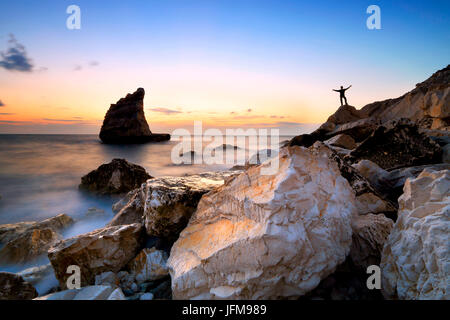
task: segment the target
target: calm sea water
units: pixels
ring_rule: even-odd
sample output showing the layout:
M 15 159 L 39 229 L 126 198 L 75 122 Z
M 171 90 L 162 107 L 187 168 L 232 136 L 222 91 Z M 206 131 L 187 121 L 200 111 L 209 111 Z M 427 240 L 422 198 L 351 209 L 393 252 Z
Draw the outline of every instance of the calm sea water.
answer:
M 76 224 L 63 234 L 65 238 L 93 230 L 103 226 L 114 216 L 111 207 L 114 202 L 118 200 L 110 197 L 99 197 L 79 190 L 78 186 L 82 176 L 104 163 L 110 162 L 114 158 L 124 158 L 131 162 L 142 166 L 153 176 L 157 177 L 167 175 L 176 176 L 211 171 L 217 171 L 229 168 L 233 165 L 208 165 L 204 164 L 188 165 L 174 165 L 171 160 L 171 150 L 179 141 L 171 141 L 153 144 L 131 145 L 106 145 L 101 143 L 97 135 L 14 135 L 0 134 L 0 224 L 28 221 L 39 221 L 65 212 L 76 220 Z M 42 261 L 23 266 L 3 266 L 0 260 L 0 270 L 6 270 L 16 272 L 28 267 L 48 262 L 44 256 Z M 86 213 L 88 209 L 93 207 L 104 210 L 104 214 L 94 218 L 87 218 Z M 249 155 L 256 150 L 257 145 L 252 145 L 247 141 L 247 151 Z M 284 136 L 279 138 L 280 142 L 291 137 Z

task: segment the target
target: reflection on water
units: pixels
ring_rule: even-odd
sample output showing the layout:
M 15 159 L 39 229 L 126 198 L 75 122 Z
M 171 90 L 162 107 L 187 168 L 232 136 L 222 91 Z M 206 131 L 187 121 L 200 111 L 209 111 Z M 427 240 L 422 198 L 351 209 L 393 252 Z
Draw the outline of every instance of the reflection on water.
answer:
M 37 221 L 54 216 L 60 213 L 65 213 L 73 217 L 78 222 L 62 236 L 68 237 L 87 232 L 105 225 L 113 216 L 111 205 L 117 200 L 109 197 L 97 197 L 78 190 L 81 177 L 102 164 L 109 162 L 114 158 L 124 158 L 131 162 L 143 166 L 151 175 L 156 177 L 166 175 L 174 176 L 227 169 L 233 165 L 208 165 L 204 164 L 188 165 L 174 165 L 171 160 L 171 150 L 179 141 L 171 141 L 154 144 L 132 145 L 103 145 L 96 135 L 0 135 L 0 224 L 24 221 Z M 96 219 L 86 219 L 85 214 L 90 207 L 96 207 L 105 211 L 105 215 Z M 24 268 L 24 266 L 8 267 L 8 271 L 17 271 Z M 256 146 L 248 146 L 247 151 L 256 150 Z M 288 139 L 290 137 L 280 137 L 280 141 Z M 39 264 L 47 262 L 42 260 Z

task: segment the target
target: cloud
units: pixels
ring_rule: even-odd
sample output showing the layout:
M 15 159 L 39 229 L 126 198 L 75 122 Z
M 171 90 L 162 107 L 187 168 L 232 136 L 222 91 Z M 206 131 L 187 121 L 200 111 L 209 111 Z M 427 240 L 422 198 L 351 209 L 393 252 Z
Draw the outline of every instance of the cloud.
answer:
M 13 115 L 16 113 L 0 113 L 0 115 Z
M 248 110 L 247 108 L 247 112 L 252 112 L 252 109 L 250 107 Z
M 27 55 L 25 47 L 22 44 L 18 43 L 16 39 L 13 34 L 9 34 L 10 38 L 8 41 L 10 47 L 4 52 L 0 52 L 0 56 L 1 58 L 0 63 L 0 67 L 4 68 L 4 69 L 12 71 L 31 72 L 33 71 L 34 66 L 31 60 Z
M 150 110 L 156 112 L 163 113 L 167 115 L 174 114 L 182 113 L 181 111 L 175 110 L 170 109 L 162 107 L 157 107 L 159 108 L 147 108 Z
M 283 119 L 286 117 L 284 116 L 271 115 L 270 118 L 279 119 Z
M 48 121 L 63 122 L 79 122 L 82 120 L 66 119 L 56 119 L 46 118 L 42 118 L 42 120 Z
M 89 63 L 89 67 L 90 66 L 94 67 L 99 65 L 99 62 L 97 61 L 90 61 Z
M 0 107 L 4 107 L 5 105 L 0 99 Z
M 79 71 L 82 70 L 82 66 L 80 65 L 75 65 L 73 70 L 75 71 Z

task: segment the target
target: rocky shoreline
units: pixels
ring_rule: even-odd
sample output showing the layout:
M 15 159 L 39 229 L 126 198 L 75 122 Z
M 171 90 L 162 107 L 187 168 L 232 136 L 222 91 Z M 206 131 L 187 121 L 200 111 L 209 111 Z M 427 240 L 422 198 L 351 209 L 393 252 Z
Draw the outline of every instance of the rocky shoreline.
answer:
M 25 222 L 0 226 L 0 260 L 15 263 L 30 261 L 46 252 L 51 264 L 14 274 L 0 271 L 0 299 L 76 300 L 227 299 L 327 299 L 340 300 L 403 299 L 450 299 L 448 287 L 450 207 L 450 66 L 446 66 L 403 97 L 370 104 L 359 110 L 351 106 L 342 106 L 316 131 L 292 139 L 266 162 L 229 171 L 177 177 L 150 177 L 142 167 L 117 159 L 83 177 L 82 187 L 96 193 L 117 193 L 124 196 L 113 207 L 116 216 L 103 228 L 67 239 L 61 239 L 60 232 L 74 221 L 64 214 L 41 222 Z M 38 294 L 33 286 L 37 279 L 53 274 L 60 285 L 47 292 Z M 367 288 L 367 268 L 374 265 L 381 267 L 381 290 Z M 81 289 L 67 289 L 70 278 L 67 267 L 77 265 L 81 272 Z M 275 175 L 261 175 L 261 169 L 276 159 L 280 168 Z M 141 91 L 118 101 L 118 105 L 144 96 Z

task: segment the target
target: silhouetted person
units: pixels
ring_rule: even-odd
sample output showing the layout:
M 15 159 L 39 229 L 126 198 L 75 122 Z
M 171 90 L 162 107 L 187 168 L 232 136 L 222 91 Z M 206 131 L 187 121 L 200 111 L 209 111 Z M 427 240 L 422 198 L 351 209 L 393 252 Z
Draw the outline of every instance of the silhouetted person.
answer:
M 340 97 L 341 107 L 343 104 L 343 100 L 345 101 L 345 105 L 348 105 L 347 100 L 345 96 L 345 91 L 349 89 L 352 85 L 350 85 L 350 86 L 344 89 L 342 85 L 340 88 L 341 89 L 335 90 L 337 89 L 332 89 L 332 90 L 340 93 Z

